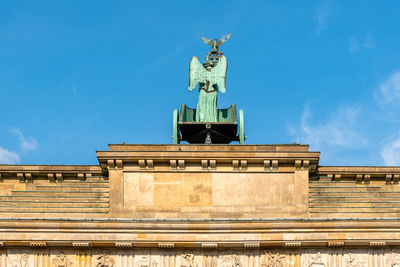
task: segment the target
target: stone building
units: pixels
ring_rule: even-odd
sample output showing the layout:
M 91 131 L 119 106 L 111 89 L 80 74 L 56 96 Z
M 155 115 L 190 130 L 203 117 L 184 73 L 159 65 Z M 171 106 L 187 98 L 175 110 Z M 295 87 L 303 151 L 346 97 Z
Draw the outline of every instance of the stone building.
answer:
M 116 144 L 109 146 L 109 151 L 97 151 L 98 165 L 89 166 L 77 165 L 0 165 L 0 267 L 69 266 L 205 267 L 224 266 L 230 267 L 281 266 L 400 266 L 399 234 L 400 192 L 399 187 L 400 167 L 340 167 L 319 165 L 320 152 L 311 152 L 306 145 L 139 145 Z

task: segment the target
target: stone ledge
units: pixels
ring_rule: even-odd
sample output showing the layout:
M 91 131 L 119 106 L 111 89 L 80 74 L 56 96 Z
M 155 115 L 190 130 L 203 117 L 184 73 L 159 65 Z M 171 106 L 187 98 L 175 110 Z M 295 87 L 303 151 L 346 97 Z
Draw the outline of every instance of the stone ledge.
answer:
M 97 173 L 102 174 L 100 166 L 96 165 L 0 165 L 0 172 L 4 173 L 7 172 L 19 172 L 42 173 L 65 172 L 71 173 L 86 172 Z
M 393 167 L 379 166 L 375 167 L 369 166 L 319 166 L 317 169 L 317 174 L 320 176 L 332 177 L 332 180 L 336 180 L 335 177 L 340 177 L 353 178 L 356 182 L 360 182 L 363 180 L 367 180 L 367 183 L 371 179 L 379 178 L 382 179 L 382 178 L 389 182 L 393 181 L 398 184 L 400 175 L 400 167 Z
M 385 246 L 400 246 L 400 220 L 370 220 L 366 221 L 349 219 L 345 220 L 282 220 L 246 221 L 226 220 L 222 221 L 214 220 L 191 221 L 187 220 L 144 220 L 118 219 L 112 218 L 95 221 L 91 219 L 69 220 L 29 220 L 18 218 L 0 220 L 0 230 L 1 240 L 5 246 L 31 246 L 31 241 L 52 246 L 74 246 L 82 248 L 102 244 L 113 247 L 130 247 L 134 243 L 134 247 L 159 247 L 163 248 L 180 247 L 205 248 L 209 247 L 228 248 L 256 248 L 259 243 L 259 248 L 272 247 L 324 247 L 335 248 L 352 246 L 378 248 Z
M 30 221 L 35 222 L 40 221 L 49 223 L 54 221 L 59 222 L 92 222 L 129 223 L 139 223 L 143 222 L 162 223 L 204 223 L 215 222 L 215 224 L 222 223 L 252 223 L 256 224 L 263 223 L 270 223 L 295 222 L 302 223 L 341 222 L 343 223 L 350 222 L 358 223 L 363 222 L 387 222 L 400 223 L 400 217 L 371 217 L 349 218 L 345 217 L 341 218 L 333 217 L 321 217 L 299 218 L 237 218 L 239 219 L 231 218 L 162 218 L 158 219 L 150 218 L 127 218 L 117 217 L 97 218 L 93 217 L 89 218 L 81 217 L 83 218 L 63 218 L 41 217 L 0 217 L 0 224 L 2 221 L 23 222 Z
M 103 172 L 100 166 L 94 165 L 0 165 L 0 182 L 7 180 L 18 180 L 21 182 L 32 182 L 37 179 L 45 179 L 51 182 L 56 182 L 54 181 L 62 182 L 64 177 L 67 177 L 74 180 L 83 181 L 88 177 L 106 177 L 106 173 Z
M 215 149 L 229 151 L 252 151 L 256 152 L 261 151 L 309 151 L 309 145 L 295 144 L 247 144 L 243 145 L 237 144 L 228 144 L 230 145 L 218 144 L 208 145 L 202 144 L 198 145 L 192 144 L 108 144 L 109 151 L 214 151 Z
M 63 247 L 64 248 L 72 248 L 81 250 L 103 248 L 131 249 L 135 250 L 142 249 L 153 249 L 157 248 L 162 250 L 181 249 L 185 250 L 190 249 L 200 249 L 204 251 L 217 249 L 221 250 L 238 249 L 250 250 L 285 249 L 286 251 L 310 248 L 323 248 L 333 250 L 341 250 L 346 248 L 355 249 L 353 248 L 363 249 L 380 250 L 386 247 L 400 247 L 400 241 L 393 240 L 389 242 L 370 242 L 366 240 L 346 240 L 346 242 L 337 242 L 332 244 L 333 241 L 328 243 L 323 240 L 318 240 L 302 242 L 284 242 L 281 240 L 275 241 L 271 240 L 258 243 L 256 242 L 249 246 L 243 246 L 243 241 L 215 242 L 204 243 L 196 242 L 179 242 L 175 243 L 167 242 L 137 242 L 133 243 L 127 242 L 115 242 L 100 240 L 96 240 L 88 242 L 54 241 L 32 242 L 25 240 L 18 239 L 11 241 L 0 241 L 0 249 L 13 248 L 19 248 L 46 249 Z

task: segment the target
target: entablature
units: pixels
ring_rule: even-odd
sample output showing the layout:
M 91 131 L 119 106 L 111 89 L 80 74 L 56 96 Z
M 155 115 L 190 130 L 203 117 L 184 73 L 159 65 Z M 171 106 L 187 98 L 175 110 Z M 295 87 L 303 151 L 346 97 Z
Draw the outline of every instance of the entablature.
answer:
M 297 170 L 306 170 L 314 171 L 318 164 L 320 152 L 308 152 L 308 146 L 294 145 L 183 145 L 110 145 L 110 151 L 97 151 L 97 157 L 104 172 L 110 169 L 124 169 L 124 171 L 141 171 L 164 172 L 175 171 L 196 172 L 214 171 L 217 172 L 237 172 L 241 171 L 252 172 L 293 172 Z
M 376 248 L 400 246 L 399 230 L 400 224 L 399 219 L 391 218 L 373 218 L 331 219 L 327 218 L 301 219 L 248 219 L 244 220 L 236 219 L 136 219 L 109 218 L 99 219 L 60 219 L 0 218 L 0 245 L 9 247 L 18 246 L 43 247 L 58 246 L 71 247 L 83 249 L 93 247 L 140 248 L 150 248 L 173 249 L 185 248 L 214 249 L 239 248 L 254 249 L 272 247 L 282 247 L 288 249 L 315 247 L 337 248 L 350 247 L 365 247 Z

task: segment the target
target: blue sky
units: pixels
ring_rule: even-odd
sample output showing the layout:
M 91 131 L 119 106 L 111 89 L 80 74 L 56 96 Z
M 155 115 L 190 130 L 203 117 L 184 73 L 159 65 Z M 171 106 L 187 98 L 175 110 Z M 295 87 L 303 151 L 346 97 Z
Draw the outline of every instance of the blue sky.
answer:
M 172 123 L 172 110 L 182 103 L 195 107 L 198 92 L 188 92 L 188 65 L 191 57 L 196 55 L 202 60 L 209 48 L 200 40 L 200 34 L 212 39 L 233 32 L 231 39 L 221 47 L 229 61 L 226 94 L 219 97 L 219 107 L 226 107 L 234 103 L 245 112 L 247 144 L 299 143 L 310 144 L 312 150 L 321 152 L 321 165 L 400 165 L 400 15 L 400 1 L 253 1 L 3 1 L 0 5 L 0 90 L 2 115 L 0 119 L 0 163 L 16 164 L 97 164 L 95 150 L 106 150 L 109 143 L 171 143 Z

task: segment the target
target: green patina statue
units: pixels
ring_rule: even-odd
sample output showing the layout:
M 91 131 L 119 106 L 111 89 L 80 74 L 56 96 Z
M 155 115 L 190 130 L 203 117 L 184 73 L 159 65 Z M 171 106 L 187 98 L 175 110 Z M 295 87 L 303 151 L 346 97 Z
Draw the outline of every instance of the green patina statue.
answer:
M 218 89 L 221 93 L 225 93 L 225 86 L 227 67 L 227 60 L 222 51 L 219 51 L 219 46 L 221 45 L 230 38 L 231 33 L 224 38 L 219 40 L 217 39 L 212 40 L 202 37 L 203 41 L 208 45 L 212 46 L 211 50 L 207 53 L 205 62 L 201 64 L 196 56 L 191 58 L 189 72 L 189 90 L 193 91 L 199 83 L 199 94 L 195 121 L 199 122 L 218 122 L 218 116 L 217 105 Z
M 238 114 L 234 103 L 229 108 L 217 108 L 217 103 L 218 91 L 225 94 L 225 87 L 227 67 L 227 60 L 223 53 L 218 49 L 222 44 L 230 38 L 231 34 L 219 40 L 215 39 L 213 40 L 201 37 L 206 44 L 211 46 L 211 50 L 206 55 L 204 63 L 200 63 L 198 57 L 192 57 L 190 62 L 189 77 L 189 91 L 193 91 L 198 86 L 199 92 L 197 107 L 196 109 L 191 108 L 182 103 L 180 112 L 175 108 L 173 112 L 173 133 L 172 138 L 174 144 L 178 144 L 183 141 L 192 144 L 228 144 L 234 141 L 244 144 L 246 137 L 244 133 L 244 119 L 243 110 L 239 110 Z

